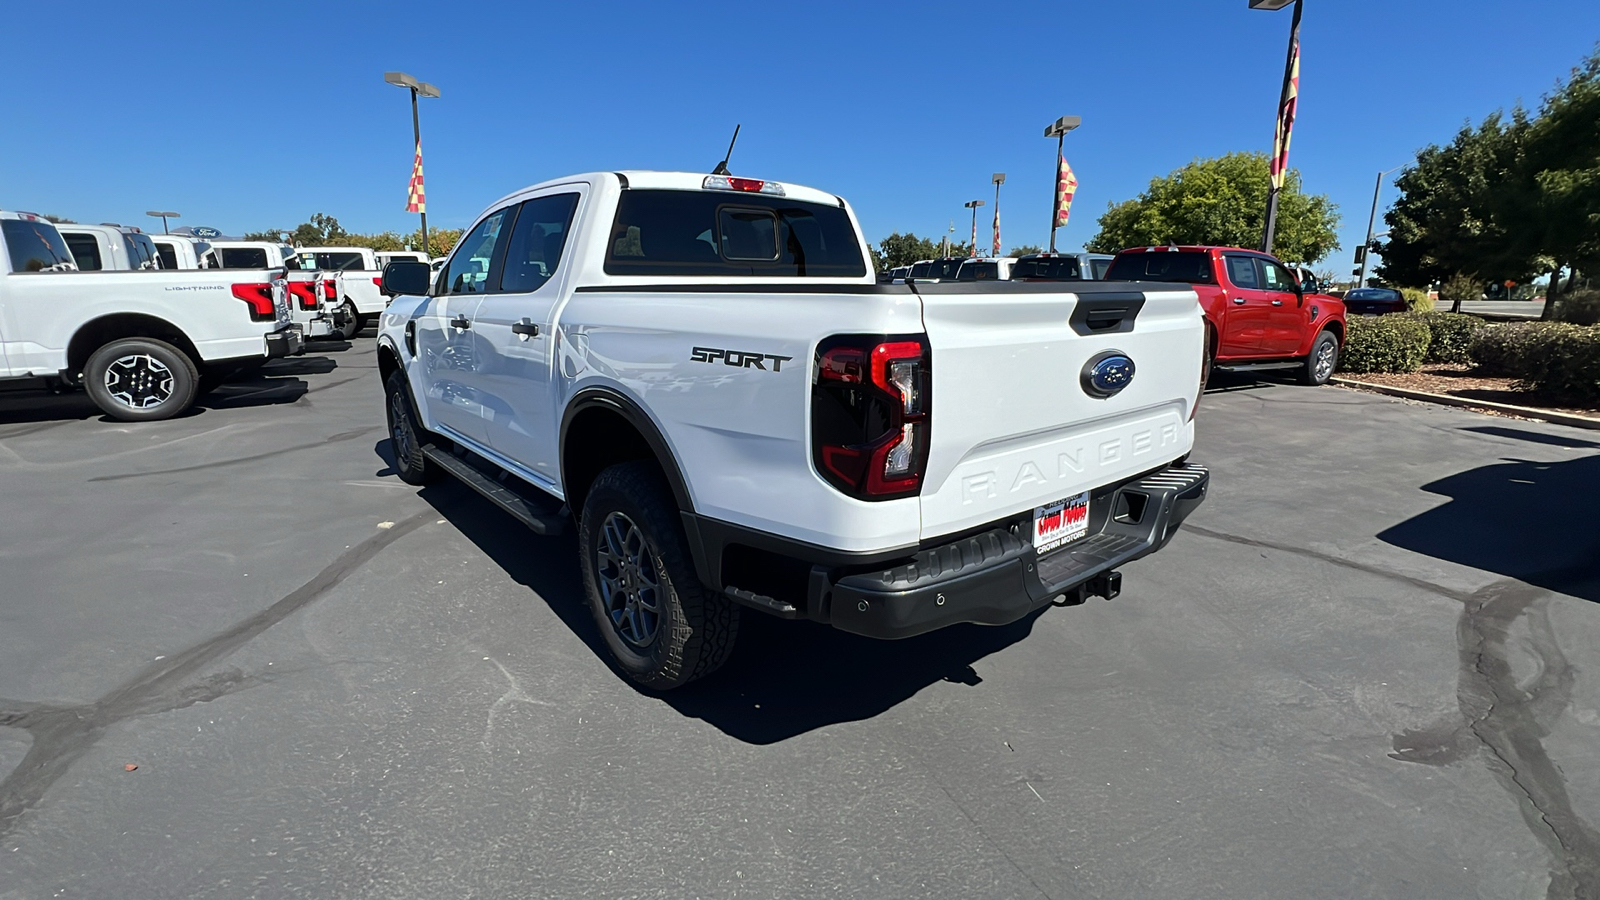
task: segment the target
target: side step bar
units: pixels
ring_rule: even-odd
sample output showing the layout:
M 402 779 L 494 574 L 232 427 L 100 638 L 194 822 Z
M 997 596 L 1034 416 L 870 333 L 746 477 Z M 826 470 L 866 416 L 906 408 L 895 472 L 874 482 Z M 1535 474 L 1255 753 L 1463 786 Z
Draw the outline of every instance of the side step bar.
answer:
M 556 500 L 531 487 L 525 492 L 519 491 L 468 460 L 433 445 L 421 448 L 425 457 L 541 535 L 556 535 L 564 532 L 571 517 L 567 505 L 558 505 Z M 516 479 L 504 476 L 514 483 Z

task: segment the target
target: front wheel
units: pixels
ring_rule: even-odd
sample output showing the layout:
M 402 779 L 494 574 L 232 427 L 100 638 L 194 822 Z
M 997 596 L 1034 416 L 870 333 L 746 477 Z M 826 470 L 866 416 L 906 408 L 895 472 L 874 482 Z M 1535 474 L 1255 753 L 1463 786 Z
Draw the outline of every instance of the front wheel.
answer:
M 83 373 L 84 386 L 93 402 L 110 417 L 124 421 L 151 421 L 169 418 L 188 409 L 196 398 L 200 379 L 194 363 L 186 354 L 166 342 L 148 338 L 130 338 L 110 342 L 90 356 Z
M 1325 384 L 1333 374 L 1337 366 L 1339 351 L 1339 341 L 1331 331 L 1322 331 L 1314 343 L 1311 352 L 1307 357 L 1299 374 L 1299 380 L 1303 385 L 1316 386 Z
M 648 462 L 629 462 L 607 468 L 596 478 L 585 500 L 579 525 L 579 546 L 586 597 L 611 657 L 628 677 L 647 688 L 663 690 L 679 687 L 716 670 L 729 658 L 737 636 L 740 610 L 730 599 L 709 590 L 699 581 L 690 558 L 675 502 L 660 473 Z
M 437 481 L 444 473 L 422 453 L 424 432 L 416 414 L 405 375 L 402 371 L 391 372 L 385 383 L 386 409 L 396 473 L 406 483 L 419 486 Z

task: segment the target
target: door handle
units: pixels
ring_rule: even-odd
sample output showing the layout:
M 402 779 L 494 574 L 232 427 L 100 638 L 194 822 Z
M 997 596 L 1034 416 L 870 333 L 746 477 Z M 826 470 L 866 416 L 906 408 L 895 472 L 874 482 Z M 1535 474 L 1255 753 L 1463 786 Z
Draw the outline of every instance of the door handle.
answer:
M 539 336 L 539 326 L 531 321 L 531 319 L 525 317 L 510 326 L 512 333 L 519 335 L 522 341 L 527 341 L 529 338 Z
M 459 313 L 458 316 L 451 320 L 450 325 L 456 329 L 466 330 L 471 328 L 471 321 Z
M 1271 300 L 1271 305 L 1276 307 L 1280 307 L 1284 305 L 1284 302 L 1281 300 Z
M 1246 298 L 1238 297 L 1232 299 L 1232 302 L 1237 305 L 1244 305 L 1246 302 Z

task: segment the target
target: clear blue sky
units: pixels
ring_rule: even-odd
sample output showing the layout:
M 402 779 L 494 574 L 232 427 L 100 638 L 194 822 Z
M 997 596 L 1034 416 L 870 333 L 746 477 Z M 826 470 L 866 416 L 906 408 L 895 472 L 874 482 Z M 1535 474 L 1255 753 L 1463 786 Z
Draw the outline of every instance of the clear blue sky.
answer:
M 145 226 L 145 209 L 178 209 L 182 224 L 215 226 L 229 233 L 296 225 L 321 210 L 355 231 L 414 229 L 416 218 L 403 212 L 412 153 L 407 92 L 382 82 L 384 70 L 401 69 L 441 87 L 443 98 L 421 101 L 430 225 L 461 227 L 494 198 L 529 183 L 578 171 L 635 168 L 709 170 L 721 156 L 735 122 L 744 123 L 733 172 L 813 185 L 849 198 L 873 242 L 897 229 L 937 237 L 953 218 L 960 237 L 970 230 L 963 201 L 992 197 L 991 172 L 1008 173 L 1002 196 L 1004 244 L 1045 242 L 1055 149 L 1042 128 L 1060 114 L 1083 116 L 1065 148 L 1082 184 L 1060 246 L 1073 249 L 1093 233 L 1100 212 L 1195 157 L 1269 148 L 1290 14 L 1248 10 L 1246 0 L 1149 0 L 1140 3 L 632 2 L 225 3 L 143 7 L 87 0 L 74 4 L 6 3 L 7 62 L 0 98 L 0 207 Z M 1337 270 L 1362 238 L 1376 171 L 1404 164 L 1424 144 L 1447 141 L 1463 122 L 1520 101 L 1531 107 L 1600 40 L 1600 3 L 1595 0 L 1306 0 L 1300 117 L 1290 158 L 1311 191 L 1330 194 L 1344 216 Z M 980 217 L 980 247 L 988 243 L 987 206 Z

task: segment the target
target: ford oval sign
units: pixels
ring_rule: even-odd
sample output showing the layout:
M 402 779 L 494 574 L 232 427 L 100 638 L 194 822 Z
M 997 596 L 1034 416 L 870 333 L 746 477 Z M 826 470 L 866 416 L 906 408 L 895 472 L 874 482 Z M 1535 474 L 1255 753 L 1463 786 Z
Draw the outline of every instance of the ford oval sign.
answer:
M 1090 396 L 1101 398 L 1109 398 L 1127 387 L 1133 379 L 1136 367 L 1132 359 L 1120 351 L 1106 351 L 1090 359 L 1083 369 L 1080 380 L 1083 388 Z

